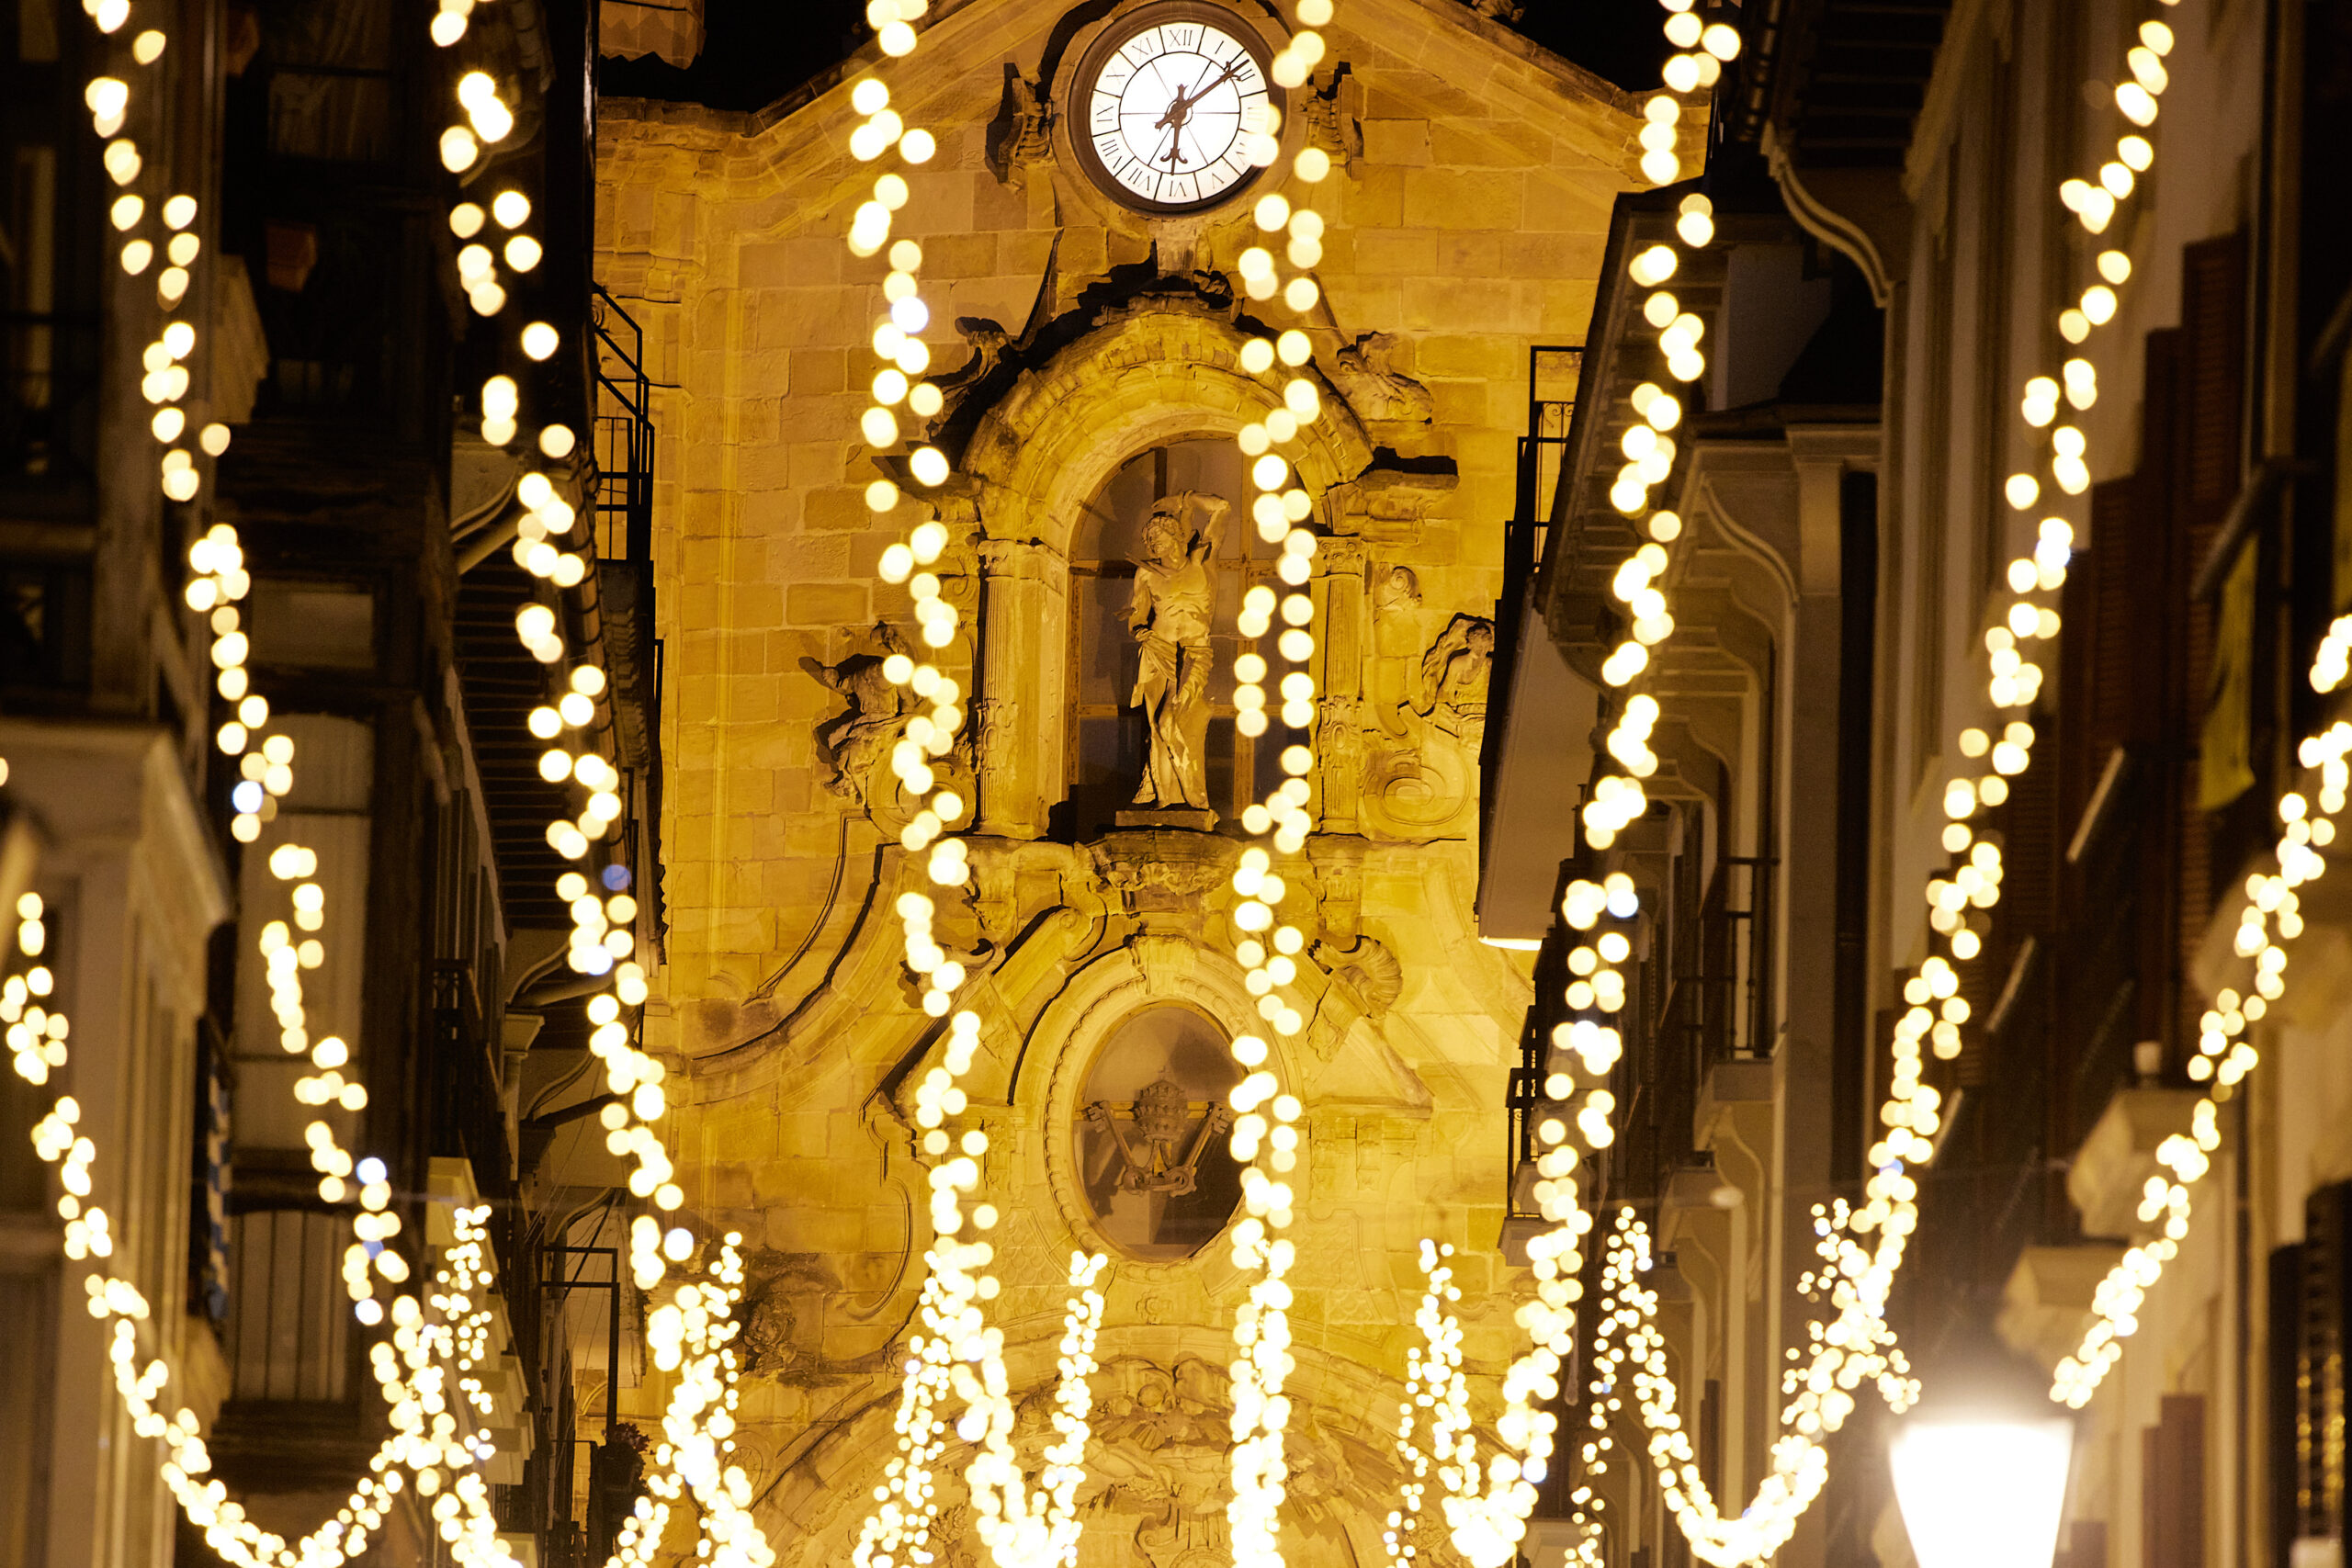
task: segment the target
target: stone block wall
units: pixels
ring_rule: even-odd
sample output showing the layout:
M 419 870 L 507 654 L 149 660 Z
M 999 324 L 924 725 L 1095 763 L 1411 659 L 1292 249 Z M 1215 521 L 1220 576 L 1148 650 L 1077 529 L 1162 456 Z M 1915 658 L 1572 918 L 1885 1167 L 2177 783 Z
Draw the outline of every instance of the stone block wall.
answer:
M 861 492 L 880 471 L 858 437 L 886 262 L 851 257 L 842 235 L 876 170 L 848 158 L 848 75 L 801 102 L 757 117 L 607 99 L 601 126 L 598 276 L 646 326 L 662 442 L 654 550 L 665 665 L 668 947 L 647 1043 L 683 1060 L 681 1164 L 691 1207 L 752 1240 L 758 1371 L 743 1416 L 778 1500 L 813 1496 L 887 1450 L 891 1356 L 919 1284 L 922 1180 L 898 1098 L 930 1047 L 897 961 L 895 820 L 833 793 L 818 731 L 846 705 L 813 671 L 873 649 L 877 620 L 912 626 L 906 595 L 875 577 L 878 555 L 923 513 L 868 513 Z M 1491 1251 L 1506 1190 L 1503 1087 L 1528 995 L 1521 965 L 1475 939 L 1475 735 L 1439 741 L 1405 708 L 1422 652 L 1456 615 L 1493 615 L 1533 345 L 1581 343 L 1614 196 L 1631 186 L 1638 123 L 1629 100 L 1449 0 L 1350 0 L 1317 84 L 1332 108 L 1312 131 L 1335 152 L 1315 365 L 1348 408 L 1321 515 L 1354 574 L 1329 591 L 1362 598 L 1361 669 L 1324 672 L 1361 739 L 1340 749 L 1367 804 L 1357 833 L 1331 836 L 1357 869 L 1318 876 L 1301 919 L 1335 953 L 1368 938 L 1399 970 L 1392 991 L 1335 958 L 1301 980 L 1323 996 L 1300 1074 L 1310 1118 L 1300 1249 L 1320 1258 L 1295 1309 L 1316 1400 L 1385 1413 L 1405 1359 L 1421 1235 L 1458 1243 L 1474 1359 L 1490 1371 L 1509 1348 L 1509 1277 Z M 895 232 L 922 242 L 934 375 L 954 374 L 972 353 L 955 323 L 983 317 L 1017 340 L 1159 273 L 1233 280 L 1235 256 L 1256 239 L 1243 202 L 1203 222 L 1148 229 L 1051 159 L 994 165 L 1012 73 L 1038 78 L 1058 16 L 1015 0 L 978 0 L 942 15 L 911 62 L 888 67 L 896 107 L 940 139 Z M 1201 904 L 1166 910 L 1110 881 L 1103 851 L 1008 840 L 983 846 L 978 903 L 948 916 L 994 967 L 978 993 L 1005 1084 L 974 1091 L 976 1112 L 1004 1125 L 1005 1291 L 995 1316 L 1016 1340 L 1051 1342 L 1074 1228 L 1042 1151 L 1067 1130 L 1037 1123 L 1069 987 L 1167 940 L 1229 967 L 1229 937 Z M 1232 1288 L 1216 1243 L 1183 1269 L 1114 1265 L 1106 1341 L 1164 1370 L 1188 1352 L 1222 1365 Z M 1246 401 L 1174 355 L 1158 361 L 1146 346 L 1117 384 L 1049 385 L 1072 361 L 1037 358 L 1021 397 L 1064 393 L 1108 427 L 1191 409 L 1198 435 L 1234 429 Z M 1379 813 L 1397 782 L 1453 795 L 1417 818 Z M 1369 600 L 1394 566 L 1414 573 L 1419 594 Z M 1391 476 L 1453 465 L 1452 479 L 1368 482 L 1364 463 Z M 1198 344 L 1202 306 L 1170 314 L 1166 331 Z M 846 1517 L 808 1526 L 807 1551 L 855 1528 Z M 984 486 L 977 525 L 999 537 Z M 968 644 L 945 661 L 968 679 Z

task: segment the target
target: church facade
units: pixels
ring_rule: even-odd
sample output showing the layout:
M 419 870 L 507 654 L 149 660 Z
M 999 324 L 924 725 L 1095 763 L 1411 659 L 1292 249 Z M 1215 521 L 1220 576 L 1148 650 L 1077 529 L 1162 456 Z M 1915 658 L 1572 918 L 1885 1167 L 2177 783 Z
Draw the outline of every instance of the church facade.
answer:
M 1304 1101 L 1288 1517 L 1294 1561 L 1375 1562 L 1400 1473 L 1392 1438 L 1427 1239 L 1455 1245 L 1473 1373 L 1499 1371 L 1525 1275 L 1502 1260 L 1515 1134 L 1507 1090 L 1532 993 L 1526 956 L 1478 940 L 1478 777 L 1508 520 L 1524 510 L 1530 403 L 1565 411 L 1616 197 L 1639 183 L 1634 100 L 1465 6 L 1429 0 L 1351 5 L 1312 80 L 1287 95 L 1283 165 L 1174 185 L 1086 139 L 1087 96 L 1121 40 L 1161 21 L 1279 48 L 1277 25 L 1256 6 L 1053 9 L 986 0 L 944 13 L 893 82 L 894 103 L 940 138 L 895 231 L 922 245 L 932 375 L 944 395 L 925 428 L 958 468 L 934 509 L 949 537 L 933 573 L 967 631 L 935 655 L 971 717 L 933 764 L 975 807 L 971 882 L 936 917 L 983 1029 L 958 1123 L 989 1133 L 1001 1295 L 990 1305 L 1016 1388 L 1050 1389 L 1070 1254 L 1108 1255 L 1081 1562 L 1225 1562 L 1230 1323 L 1248 1286 L 1216 1243 L 1237 1210 L 1239 1172 L 1224 1146 L 1230 1039 L 1260 1025 L 1229 927 L 1242 811 L 1282 777 L 1235 699 L 1236 612 L 1281 566 L 1250 527 L 1237 432 L 1278 404 L 1237 357 L 1256 317 L 1236 262 L 1296 147 L 1329 155 L 1313 374 L 1328 412 L 1295 460 L 1314 506 L 1316 829 L 1270 892 L 1306 939 L 1287 993 L 1307 1018 L 1283 1069 Z M 611 98 L 601 104 L 597 276 L 646 327 L 667 465 L 656 491 L 670 755 L 667 1009 L 649 1015 L 648 1043 L 683 1062 L 680 1163 L 692 1208 L 748 1237 L 748 1358 L 738 1437 L 758 1460 L 759 1515 L 786 1562 L 844 1559 L 896 1442 L 891 1420 L 929 1234 L 912 1096 L 944 1041 L 902 961 L 899 897 L 933 890 L 899 838 L 912 811 L 886 759 L 908 716 L 882 665 L 914 640 L 917 604 L 874 572 L 918 513 L 869 513 L 865 486 L 899 472 L 858 430 L 886 262 L 854 260 L 842 238 L 864 174 L 843 149 L 857 58 L 761 116 Z M 942 1469 L 945 1561 L 975 1561 L 959 1479 Z

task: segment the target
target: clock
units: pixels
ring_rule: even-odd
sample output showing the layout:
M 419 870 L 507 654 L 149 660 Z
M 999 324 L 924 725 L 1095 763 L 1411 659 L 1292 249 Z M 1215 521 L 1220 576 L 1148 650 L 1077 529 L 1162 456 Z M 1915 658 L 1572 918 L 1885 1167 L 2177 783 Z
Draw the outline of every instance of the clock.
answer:
M 1250 186 L 1259 171 L 1249 157 L 1249 133 L 1267 130 L 1273 120 L 1269 50 L 1254 28 L 1220 6 L 1175 0 L 1132 12 L 1114 21 L 1081 59 L 1069 110 L 1071 139 L 1082 167 L 1105 192 L 1125 206 L 1152 214 L 1184 213 L 1216 205 Z

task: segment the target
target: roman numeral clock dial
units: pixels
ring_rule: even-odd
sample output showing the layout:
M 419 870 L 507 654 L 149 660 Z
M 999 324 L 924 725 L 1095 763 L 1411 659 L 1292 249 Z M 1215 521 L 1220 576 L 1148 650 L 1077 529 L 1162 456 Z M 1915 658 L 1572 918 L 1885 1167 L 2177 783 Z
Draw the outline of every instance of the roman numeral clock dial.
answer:
M 1101 187 L 1126 206 L 1151 213 L 1179 213 L 1209 207 L 1238 192 L 1258 173 L 1248 158 L 1245 133 L 1268 128 L 1271 87 L 1266 50 L 1253 28 L 1213 6 L 1185 4 L 1148 7 L 1116 22 L 1088 51 L 1076 80 L 1071 116 L 1080 162 Z

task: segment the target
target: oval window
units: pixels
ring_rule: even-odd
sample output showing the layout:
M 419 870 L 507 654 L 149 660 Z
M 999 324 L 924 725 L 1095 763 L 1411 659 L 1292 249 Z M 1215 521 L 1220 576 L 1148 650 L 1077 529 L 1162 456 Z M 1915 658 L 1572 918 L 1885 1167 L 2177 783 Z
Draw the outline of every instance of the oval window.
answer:
M 1219 1235 L 1240 1201 L 1240 1168 L 1228 1152 L 1229 1094 L 1242 1077 L 1221 1030 L 1203 1014 L 1181 1005 L 1160 1005 L 1140 1010 L 1118 1024 L 1099 1049 L 1080 1093 L 1073 1134 L 1084 1197 L 1100 1229 L 1123 1250 L 1140 1258 L 1163 1261 L 1189 1258 Z

